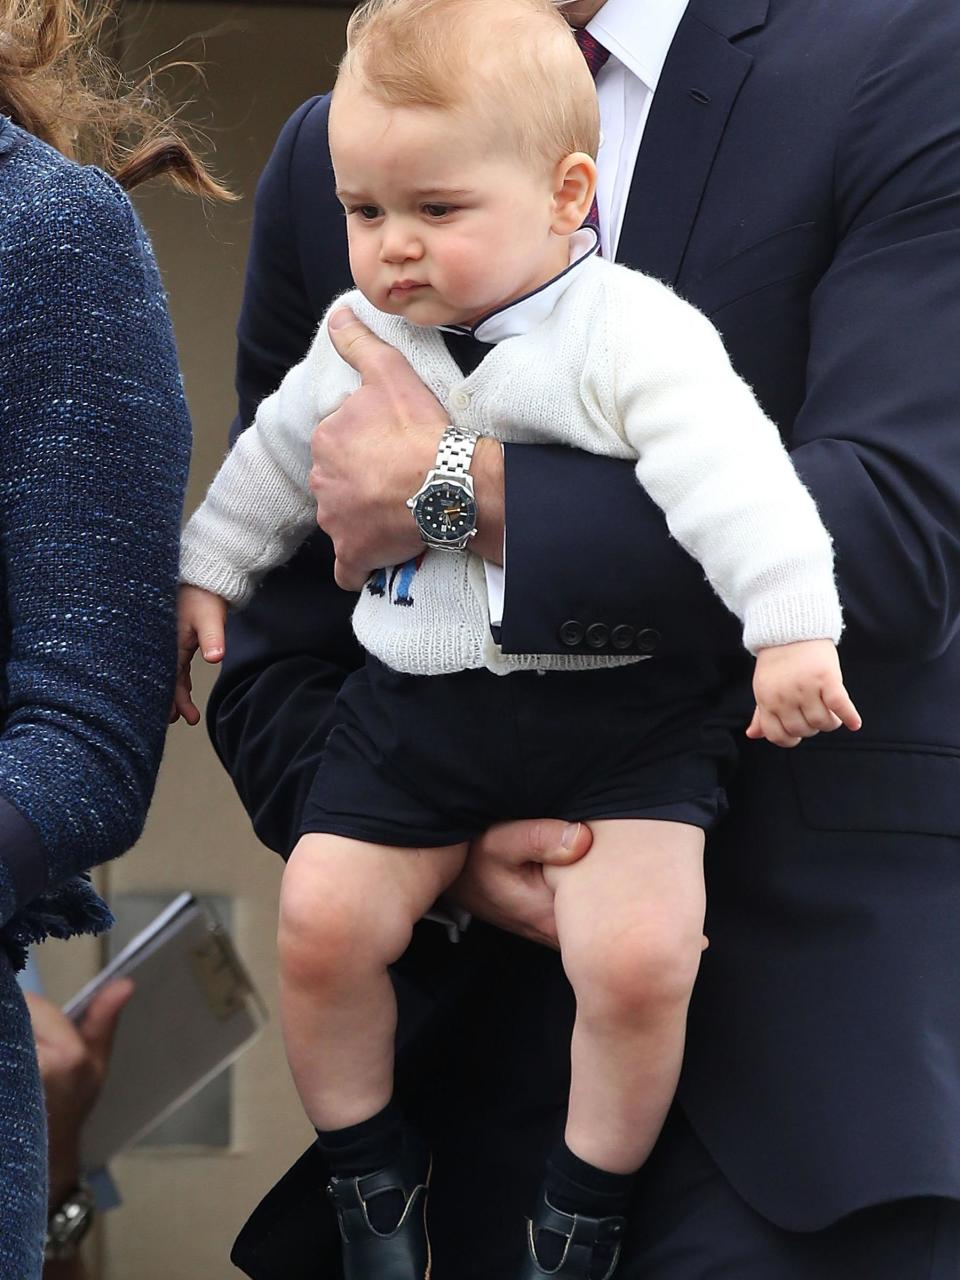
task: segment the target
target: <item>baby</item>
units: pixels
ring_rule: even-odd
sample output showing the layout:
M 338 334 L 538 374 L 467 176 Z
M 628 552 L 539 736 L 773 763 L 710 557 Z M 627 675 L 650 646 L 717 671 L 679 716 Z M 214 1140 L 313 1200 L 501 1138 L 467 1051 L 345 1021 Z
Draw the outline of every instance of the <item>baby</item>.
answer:
M 329 142 L 357 290 L 339 300 L 401 352 L 451 415 L 434 470 L 410 503 L 426 547 L 414 562 L 372 575 L 355 606 L 354 628 L 369 657 L 341 691 L 337 716 L 283 881 L 279 940 L 284 1034 L 292 1073 L 330 1170 L 347 1280 L 423 1280 L 431 1268 L 425 1209 L 430 1157 L 391 1097 L 396 1006 L 387 967 L 405 951 L 415 924 L 462 871 L 469 840 L 497 819 L 547 813 L 591 823 L 594 844 L 579 864 L 548 871 L 564 966 L 577 998 L 567 1127 L 549 1162 L 518 1279 L 613 1276 L 633 1178 L 657 1138 L 677 1084 L 689 1000 L 702 952 L 704 833 L 721 815 L 735 739 L 721 708 L 722 681 L 704 665 L 616 656 L 503 654 L 491 636 L 483 563 L 467 549 L 477 520 L 468 467 L 476 438 L 559 443 L 636 461 L 637 477 L 744 629 L 744 644 L 756 657 L 751 735 L 788 746 L 813 733 L 861 723 L 842 683 L 836 647 L 842 625 L 829 538 L 773 427 L 733 369 L 711 324 L 656 281 L 600 259 L 588 219 L 595 191 L 598 112 L 592 79 L 568 27 L 549 0 L 374 0 L 354 13 L 330 111 Z M 308 486 L 311 430 L 359 385 L 330 342 L 325 318 L 305 359 L 287 375 L 232 451 L 183 536 L 178 712 L 195 723 L 188 669 L 199 640 L 208 660 L 222 658 L 225 609 L 245 604 L 262 575 L 285 561 L 316 525 Z

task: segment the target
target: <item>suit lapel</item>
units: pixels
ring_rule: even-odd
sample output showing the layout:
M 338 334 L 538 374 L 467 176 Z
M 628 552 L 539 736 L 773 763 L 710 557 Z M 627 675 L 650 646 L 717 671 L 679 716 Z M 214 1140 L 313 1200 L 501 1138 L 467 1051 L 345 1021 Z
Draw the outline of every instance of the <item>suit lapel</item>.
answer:
M 752 55 L 730 43 L 731 39 L 764 23 L 769 0 L 691 0 L 666 60 L 647 121 L 628 199 L 617 258 L 672 285 L 676 282 L 701 199 L 730 112 L 752 64 Z

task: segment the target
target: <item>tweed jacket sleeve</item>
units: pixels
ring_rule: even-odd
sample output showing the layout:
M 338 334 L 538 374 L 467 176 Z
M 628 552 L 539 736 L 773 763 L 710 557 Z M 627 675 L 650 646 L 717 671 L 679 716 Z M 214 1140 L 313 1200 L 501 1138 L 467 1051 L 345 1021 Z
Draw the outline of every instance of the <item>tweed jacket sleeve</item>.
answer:
M 127 849 L 142 829 L 160 758 L 175 669 L 175 594 L 178 529 L 189 454 L 189 423 L 164 296 L 150 246 L 129 202 L 116 184 L 99 170 L 77 167 L 7 124 L 8 155 L 0 157 L 0 477 L 0 532 L 5 580 L 0 609 L 5 655 L 5 717 L 0 744 L 0 923 L 80 872 Z M 72 927 L 94 927 L 81 911 Z

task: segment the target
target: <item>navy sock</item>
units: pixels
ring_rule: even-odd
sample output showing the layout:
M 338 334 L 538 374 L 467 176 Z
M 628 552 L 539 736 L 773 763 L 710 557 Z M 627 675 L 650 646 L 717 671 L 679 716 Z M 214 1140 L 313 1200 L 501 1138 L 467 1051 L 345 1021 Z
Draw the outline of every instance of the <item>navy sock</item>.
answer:
M 392 1100 L 383 1110 L 366 1120 L 342 1129 L 329 1131 L 317 1130 L 317 1142 L 331 1174 L 339 1178 L 362 1177 L 396 1163 L 403 1151 L 405 1123 L 396 1101 Z M 406 1204 L 401 1191 L 381 1193 L 371 1197 L 367 1204 L 368 1216 L 375 1230 L 386 1233 L 396 1229 Z
M 626 1215 L 636 1174 L 621 1175 L 602 1170 L 578 1158 L 561 1138 L 548 1160 L 544 1186 L 546 1198 L 553 1207 L 564 1213 L 595 1218 Z M 549 1269 L 558 1267 L 567 1241 L 555 1232 L 538 1232 L 535 1242 L 538 1260 L 543 1268 Z M 604 1275 L 613 1259 L 616 1245 L 598 1247 L 594 1265 L 597 1275 Z

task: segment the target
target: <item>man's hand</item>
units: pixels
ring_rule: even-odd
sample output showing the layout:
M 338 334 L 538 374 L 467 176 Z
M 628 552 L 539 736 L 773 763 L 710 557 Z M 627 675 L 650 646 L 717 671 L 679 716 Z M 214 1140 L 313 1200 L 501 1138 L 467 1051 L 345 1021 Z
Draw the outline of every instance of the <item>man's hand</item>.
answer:
M 93 999 L 77 1026 L 51 1001 L 32 993 L 25 996 L 32 1023 L 48 1118 L 50 1170 L 50 1205 L 56 1207 L 76 1185 L 79 1175 L 80 1133 L 98 1097 L 105 1078 L 120 1012 L 133 994 L 133 984 L 128 978 L 109 983 Z
M 830 640 L 813 640 L 771 647 L 758 651 L 753 686 L 757 706 L 746 734 L 751 740 L 764 738 L 781 747 L 795 747 L 803 739 L 844 726 L 853 732 L 861 728 L 861 718 L 843 684 L 836 646 Z
M 212 664 L 221 663 L 225 652 L 225 626 L 227 603 L 222 597 L 196 586 L 184 584 L 180 587 L 178 595 L 177 648 L 177 672 L 174 699 L 169 716 L 169 723 L 175 723 L 181 716 L 189 725 L 196 725 L 200 719 L 200 712 L 192 700 L 191 665 L 194 653 L 199 649 L 205 661 Z
M 333 541 L 336 554 L 335 577 L 339 587 L 359 591 L 372 570 L 406 561 L 424 549 L 406 500 L 418 490 L 435 461 L 440 437 L 450 417 L 399 352 L 375 336 L 345 307 L 331 315 L 328 332 L 339 355 L 360 374 L 363 385 L 316 428 L 312 440 L 311 490 L 317 503 L 317 521 Z M 502 555 L 503 501 L 502 453 L 496 441 L 481 439 L 472 465 L 481 523 L 472 550 L 498 562 Z
M 585 823 L 566 824 L 560 820 L 544 819 L 497 824 L 472 843 L 467 862 L 459 878 L 444 896 L 479 919 L 528 939 L 554 948 L 558 946 L 552 892 L 545 884 L 543 866 L 565 866 L 577 861 L 588 851 L 593 838 L 590 829 Z

